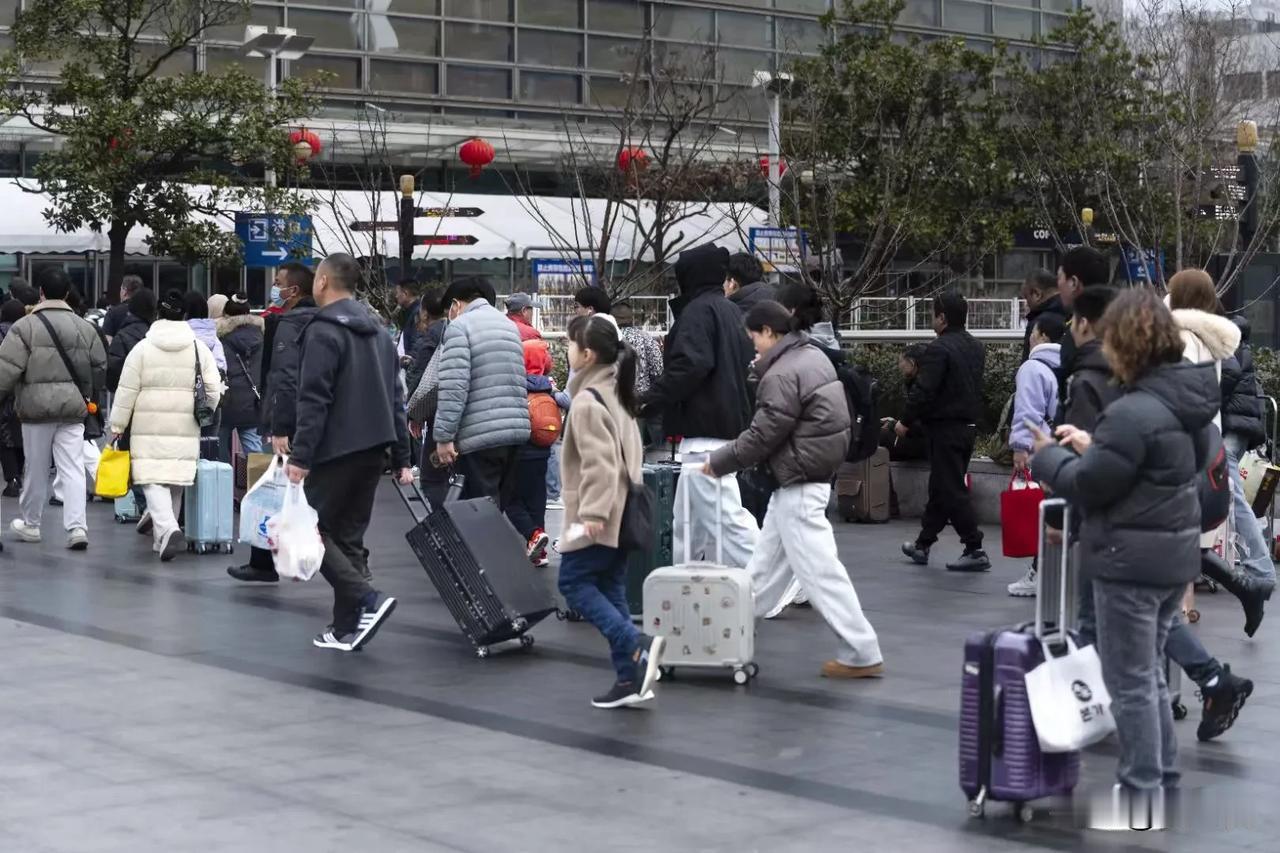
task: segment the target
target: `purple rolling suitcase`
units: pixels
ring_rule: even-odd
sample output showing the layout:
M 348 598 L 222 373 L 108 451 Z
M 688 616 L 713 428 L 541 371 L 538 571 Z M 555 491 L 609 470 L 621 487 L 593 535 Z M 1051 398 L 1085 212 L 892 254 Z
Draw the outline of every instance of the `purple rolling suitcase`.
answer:
M 1069 567 L 1069 547 L 1045 541 L 1045 512 L 1061 513 L 1062 531 L 1070 530 L 1069 510 L 1061 499 L 1044 501 L 1041 507 L 1041 527 L 1035 623 L 971 635 L 965 645 L 959 749 L 960 785 L 970 801 L 970 815 L 983 816 L 986 801 L 1011 802 L 1017 819 L 1024 822 L 1032 817 L 1031 800 L 1071 793 L 1079 778 L 1079 753 L 1042 753 L 1033 723 L 1024 680 L 1026 673 L 1044 661 L 1043 642 L 1059 641 L 1074 618 L 1075 587 Z

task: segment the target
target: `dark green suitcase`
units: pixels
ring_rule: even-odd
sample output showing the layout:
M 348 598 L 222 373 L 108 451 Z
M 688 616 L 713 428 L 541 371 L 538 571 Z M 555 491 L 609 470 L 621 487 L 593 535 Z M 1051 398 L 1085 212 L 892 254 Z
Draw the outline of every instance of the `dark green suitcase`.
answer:
M 641 620 L 643 611 L 643 588 L 645 579 L 654 569 L 673 565 L 674 513 L 675 492 L 680 470 L 680 464 L 661 462 L 643 465 L 643 474 L 645 486 L 654 497 L 655 512 L 654 525 L 654 540 L 650 550 L 632 552 L 629 556 L 627 571 L 627 599 L 633 619 Z

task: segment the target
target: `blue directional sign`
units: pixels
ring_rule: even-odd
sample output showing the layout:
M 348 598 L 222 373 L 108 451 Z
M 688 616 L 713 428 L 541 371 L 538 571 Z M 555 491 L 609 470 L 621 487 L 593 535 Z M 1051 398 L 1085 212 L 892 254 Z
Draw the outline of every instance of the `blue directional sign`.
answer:
M 312 260 L 312 218 L 306 215 L 290 216 L 275 214 L 240 211 L 235 215 L 235 231 L 243 246 L 244 264 L 248 268 L 274 267 L 290 260 L 298 260 L 309 264 Z
M 1161 281 L 1160 271 L 1163 266 L 1163 253 L 1153 249 L 1145 249 L 1140 251 L 1135 247 L 1127 245 L 1124 249 L 1124 257 L 1128 279 L 1132 283 L 1143 283 L 1152 284 Z

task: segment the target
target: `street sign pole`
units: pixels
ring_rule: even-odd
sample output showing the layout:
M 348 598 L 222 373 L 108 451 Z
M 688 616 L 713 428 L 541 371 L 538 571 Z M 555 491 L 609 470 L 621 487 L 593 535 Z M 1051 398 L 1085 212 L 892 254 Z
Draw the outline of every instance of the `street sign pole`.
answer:
M 415 243 L 415 233 L 414 222 L 416 213 L 413 198 L 415 181 L 413 175 L 401 175 L 400 180 L 401 199 L 399 216 L 400 224 L 400 249 L 401 279 L 405 280 L 414 278 L 412 270 L 412 256 Z

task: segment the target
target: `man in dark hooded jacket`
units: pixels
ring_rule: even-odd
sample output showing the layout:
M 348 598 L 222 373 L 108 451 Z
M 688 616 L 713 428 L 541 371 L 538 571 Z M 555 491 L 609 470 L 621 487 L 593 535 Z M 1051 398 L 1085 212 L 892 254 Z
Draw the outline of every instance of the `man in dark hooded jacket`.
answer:
M 394 598 L 376 590 L 370 583 L 363 538 L 370 520 L 377 488 L 390 449 L 392 466 L 401 485 L 412 483 L 405 404 L 399 380 L 399 360 L 394 343 L 371 312 L 352 297 L 360 278 L 360 264 L 348 254 L 329 255 L 317 269 L 313 291 L 319 309 L 303 333 L 297 401 L 297 423 L 286 473 L 292 483 L 305 483 L 307 501 L 315 509 L 325 554 L 319 571 L 334 589 L 333 623 L 313 640 L 315 647 L 348 652 L 358 650 L 369 641 L 397 604 Z
M 1064 306 L 1057 288 L 1057 277 L 1046 269 L 1040 269 L 1031 273 L 1024 282 L 1021 291 L 1021 296 L 1028 306 L 1021 359 L 1024 363 L 1028 359 L 1031 349 L 1030 338 L 1038 320 L 1044 315 L 1055 314 L 1061 317 L 1064 322 L 1069 319 L 1070 313 Z
M 662 412 L 666 435 L 682 437 L 680 453 L 707 454 L 736 438 L 750 424 L 752 409 L 746 374 L 755 353 L 738 310 L 724 295 L 723 287 L 728 271 L 729 251 L 710 244 L 683 252 L 674 267 L 681 294 L 670 303 L 675 320 L 666 338 L 663 371 L 642 398 L 645 413 Z M 723 560 L 729 566 L 746 567 L 760 531 L 752 515 L 743 508 L 737 480 L 731 476 L 720 479 L 720 490 L 710 477 L 682 476 L 677 483 L 676 507 L 684 500 L 682 489 L 689 489 L 691 531 L 686 531 L 682 515 L 677 513 L 675 528 L 675 554 L 683 554 L 683 536 L 691 535 L 691 552 L 695 558 L 705 554 L 714 559 L 717 512 L 723 529 Z
M 728 270 L 724 285 L 725 294 L 744 316 L 758 303 L 777 299 L 777 287 L 763 280 L 764 276 L 762 265 L 754 255 L 747 253 L 736 253 L 729 258 Z

